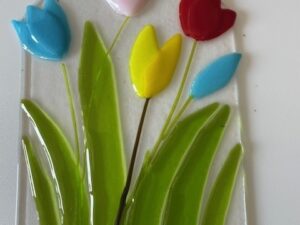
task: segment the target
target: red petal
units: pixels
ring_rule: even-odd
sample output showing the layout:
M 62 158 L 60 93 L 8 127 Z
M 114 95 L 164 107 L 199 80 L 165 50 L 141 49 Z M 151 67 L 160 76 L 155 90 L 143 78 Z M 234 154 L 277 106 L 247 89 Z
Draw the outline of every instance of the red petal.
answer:
M 189 16 L 190 7 L 194 0 L 183 0 L 180 2 L 179 9 L 179 16 L 182 28 L 185 34 L 188 35 L 190 29 L 188 24 Z
M 236 19 L 236 12 L 235 12 L 231 10 L 225 9 L 227 10 L 222 10 L 222 14 L 221 25 L 219 28 L 219 34 L 221 34 L 225 32 L 231 28 L 234 24 Z
M 221 0 L 183 0 L 180 4 L 180 19 L 183 31 L 188 36 L 190 36 L 195 39 L 201 41 L 209 40 L 215 38 L 219 36 L 225 32 L 233 26 L 236 18 L 236 14 L 234 11 L 221 9 Z

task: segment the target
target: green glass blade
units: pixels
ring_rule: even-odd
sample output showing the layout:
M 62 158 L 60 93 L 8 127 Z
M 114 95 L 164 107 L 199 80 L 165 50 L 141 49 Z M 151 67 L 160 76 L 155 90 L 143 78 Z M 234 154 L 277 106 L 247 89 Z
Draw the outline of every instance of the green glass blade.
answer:
M 86 148 L 88 156 L 87 157 L 90 173 L 93 203 L 93 225 L 113 225 L 118 208 L 126 177 L 125 168 L 125 162 L 123 142 L 121 132 L 121 127 L 119 111 L 119 107 L 115 77 L 113 66 L 111 59 L 106 53 L 106 49 L 103 42 L 91 22 L 86 22 L 84 32 L 81 53 L 81 58 L 79 72 L 79 90 L 83 117 Z
M 175 224 L 180 225 L 198 225 L 199 221 L 199 216 L 201 209 L 201 204 L 209 172 L 216 153 L 223 136 L 229 116 L 230 108 L 225 106 L 219 113 L 220 116 L 213 119 L 209 125 L 199 134 L 197 139 L 189 150 L 181 166 L 171 187 L 165 214 L 163 224 L 167 225 L 171 225 Z
M 231 201 L 233 192 L 235 185 L 237 176 L 242 159 L 243 153 L 242 145 L 238 144 L 231 150 L 212 188 L 204 214 L 203 219 L 201 225 L 225 225 L 226 219 Z
M 142 176 L 139 177 L 134 191 L 128 201 L 129 206 L 127 208 L 125 216 L 124 223 L 128 225 L 137 225 L 141 224 L 146 225 L 160 225 L 170 187 L 175 176 L 187 152 L 192 148 L 194 144 L 203 134 L 212 123 L 216 126 L 221 125 L 212 122 L 216 120 L 219 121 L 222 117 L 226 122 L 227 118 L 222 113 L 225 109 L 229 111 L 228 106 L 219 106 L 219 104 L 213 104 L 201 110 L 200 110 L 178 123 L 178 124 L 170 134 L 157 152 L 157 155 L 151 156 L 151 159 L 146 160 L 147 165 L 143 167 L 143 171 Z
M 36 104 L 29 100 L 22 100 L 21 107 L 31 121 L 45 152 L 51 171 L 52 176 L 56 185 L 56 189 L 60 205 L 63 212 L 63 225 L 85 225 L 89 224 L 89 212 L 87 194 L 84 183 L 82 180 L 82 175 L 81 170 L 75 159 L 75 156 L 70 144 L 65 137 L 63 133 L 56 123 Z
M 24 152 L 28 175 L 32 193 L 34 199 L 37 212 L 38 212 L 39 222 L 40 225 L 62 225 L 59 215 L 59 209 L 58 204 L 55 197 L 55 189 L 51 182 L 49 177 L 38 159 L 34 150 L 28 138 L 24 137 L 22 141 L 22 145 Z

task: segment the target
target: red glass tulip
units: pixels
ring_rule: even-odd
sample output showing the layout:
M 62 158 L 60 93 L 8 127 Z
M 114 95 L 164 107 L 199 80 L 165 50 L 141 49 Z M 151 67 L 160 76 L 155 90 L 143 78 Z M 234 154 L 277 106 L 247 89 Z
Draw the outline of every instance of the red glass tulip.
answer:
M 198 41 L 204 41 L 212 39 L 218 37 L 229 29 L 234 25 L 236 18 L 236 12 L 228 9 L 221 9 L 221 0 L 181 0 L 179 9 L 181 25 L 183 30 L 186 35 L 195 39 Z

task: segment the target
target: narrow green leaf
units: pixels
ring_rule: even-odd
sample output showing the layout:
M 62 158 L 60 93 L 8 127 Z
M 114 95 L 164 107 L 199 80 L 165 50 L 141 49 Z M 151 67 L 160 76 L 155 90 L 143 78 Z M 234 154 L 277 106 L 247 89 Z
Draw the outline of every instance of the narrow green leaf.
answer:
M 222 139 L 228 119 L 230 111 L 228 107 L 224 107 L 219 113 L 220 117 L 215 117 L 207 127 L 199 134 L 197 139 L 189 150 L 181 166 L 171 187 L 163 223 L 165 225 L 171 225 L 175 224 L 180 225 L 198 225 L 202 200 L 209 172 L 220 142 Z
M 22 141 L 22 145 L 24 152 L 31 189 L 39 219 L 39 225 L 60 225 L 62 224 L 59 218 L 59 210 L 57 200 L 56 202 L 54 187 L 51 182 L 45 170 L 38 159 L 28 138 L 24 137 Z
M 126 176 L 125 169 L 125 161 L 120 119 L 115 77 L 115 75 L 111 59 L 106 53 L 105 47 L 101 38 L 93 26 L 91 22 L 86 22 L 84 32 L 81 54 L 81 59 L 79 71 L 79 90 L 83 116 L 86 148 L 88 155 L 88 162 L 90 173 L 93 203 L 93 225 L 113 225 L 118 208 L 121 194 L 124 188 Z
M 147 165 L 143 167 L 143 171 L 142 176 L 139 177 L 136 185 L 134 191 L 128 201 L 129 205 L 126 212 L 124 222 L 127 225 L 158 225 L 160 224 L 168 194 L 170 187 L 178 169 L 186 154 L 193 146 L 196 141 L 206 132 L 209 127 L 216 127 L 220 125 L 219 123 L 214 123 L 214 121 L 224 122 L 228 118 L 224 115 L 224 111 L 229 112 L 229 108 L 226 106 L 219 107 L 219 104 L 213 104 L 191 115 L 179 123 L 173 130 L 158 150 L 156 155 L 150 156 L 151 158 L 146 160 Z
M 80 162 L 80 151 L 79 136 L 77 123 L 75 107 L 74 98 L 72 88 L 70 82 L 68 71 L 66 64 L 61 64 L 62 71 L 65 83 L 66 93 L 68 98 L 69 106 L 70 113 L 72 121 L 75 143 L 77 158 L 78 162 Z
M 75 155 L 70 144 L 65 137 L 63 133 L 56 123 L 43 111 L 34 103 L 29 100 L 22 100 L 21 106 L 23 110 L 32 122 L 34 128 L 46 154 L 53 178 L 55 183 L 60 206 L 61 206 L 63 213 L 63 225 L 85 225 L 89 224 L 89 213 L 87 195 L 84 183 L 81 178 L 81 172 L 80 168 L 76 162 Z
M 241 162 L 243 154 L 242 146 L 238 143 L 231 151 L 220 172 L 216 180 L 209 196 L 208 202 L 205 210 L 203 218 L 202 225 L 225 225 L 226 219 L 231 201 L 233 192 L 235 185 L 237 176 Z

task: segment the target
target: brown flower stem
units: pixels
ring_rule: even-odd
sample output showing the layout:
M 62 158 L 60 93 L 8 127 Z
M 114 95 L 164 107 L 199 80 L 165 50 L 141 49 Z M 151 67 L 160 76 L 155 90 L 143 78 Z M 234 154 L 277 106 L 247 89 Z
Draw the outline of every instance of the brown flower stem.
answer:
M 118 212 L 115 223 L 115 225 L 119 225 L 121 221 L 122 215 L 125 209 L 127 196 L 129 192 L 132 179 L 133 172 L 137 155 L 138 151 L 139 144 L 142 132 L 143 126 L 145 119 L 146 114 L 150 100 L 150 98 L 149 98 L 145 100 L 145 101 L 142 114 L 140 120 L 137 133 L 133 150 L 130 162 L 127 179 L 126 182 L 123 192 L 121 196 Z

